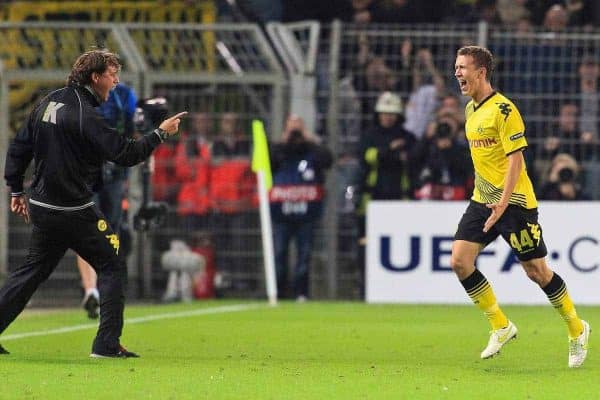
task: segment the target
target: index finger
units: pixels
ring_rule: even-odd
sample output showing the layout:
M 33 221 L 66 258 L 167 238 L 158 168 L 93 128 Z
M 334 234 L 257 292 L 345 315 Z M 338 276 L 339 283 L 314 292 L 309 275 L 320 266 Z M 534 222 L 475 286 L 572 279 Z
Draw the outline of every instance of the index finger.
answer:
M 171 119 L 170 120 L 179 118 L 187 114 L 189 112 L 186 111 L 182 112 L 181 112 L 167 119 Z
M 484 224 L 483 230 L 486 234 L 495 223 L 497 221 L 492 217 L 494 216 L 490 216 L 486 221 Z

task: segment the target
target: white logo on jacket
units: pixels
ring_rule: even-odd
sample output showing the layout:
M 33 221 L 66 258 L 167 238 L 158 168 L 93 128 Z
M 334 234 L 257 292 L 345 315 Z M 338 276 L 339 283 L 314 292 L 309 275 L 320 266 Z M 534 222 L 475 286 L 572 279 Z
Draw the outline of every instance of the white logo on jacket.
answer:
M 56 115 L 58 110 L 66 104 L 62 103 L 50 101 L 44 112 L 42 119 L 42 121 L 47 122 L 54 124 L 56 124 Z

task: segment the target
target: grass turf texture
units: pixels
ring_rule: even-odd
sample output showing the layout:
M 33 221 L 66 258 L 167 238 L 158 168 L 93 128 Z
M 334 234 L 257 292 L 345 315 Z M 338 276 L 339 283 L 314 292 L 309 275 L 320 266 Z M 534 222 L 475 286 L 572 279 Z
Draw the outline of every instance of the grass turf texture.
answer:
M 490 360 L 479 360 L 479 353 L 488 341 L 488 327 L 484 317 L 473 306 L 408 306 L 310 302 L 305 304 L 284 303 L 275 308 L 263 307 L 242 311 L 191 316 L 126 325 L 122 340 L 129 349 L 140 353 L 143 359 L 88 359 L 94 329 L 12 340 L 0 341 L 13 354 L 0 357 L 0 399 L 326 399 L 578 399 L 597 398 L 600 388 L 598 377 L 600 356 L 593 344 L 597 340 L 592 332 L 589 358 L 581 369 L 567 369 L 568 347 L 564 323 L 551 307 L 504 307 L 519 329 L 519 338 L 505 347 L 500 356 Z M 3 335 L 8 335 L 89 323 L 80 309 L 52 312 L 26 311 Z M 203 302 L 182 305 L 131 307 L 126 308 L 126 318 L 220 307 L 235 304 L 230 302 Z M 600 307 L 580 307 L 579 311 L 595 329 L 600 329 Z

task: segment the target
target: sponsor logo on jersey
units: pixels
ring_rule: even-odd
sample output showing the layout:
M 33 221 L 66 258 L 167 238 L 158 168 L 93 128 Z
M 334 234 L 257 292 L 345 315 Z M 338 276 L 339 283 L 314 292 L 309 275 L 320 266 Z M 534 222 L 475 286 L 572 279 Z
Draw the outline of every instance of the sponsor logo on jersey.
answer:
M 506 121 L 512 111 L 511 106 L 509 103 L 499 102 L 501 103 L 496 103 L 498 106 L 502 115 L 504 115 L 504 121 Z
M 487 138 L 483 139 L 480 139 L 468 140 L 470 148 L 479 148 L 483 147 L 485 148 L 497 145 L 498 141 L 494 138 Z

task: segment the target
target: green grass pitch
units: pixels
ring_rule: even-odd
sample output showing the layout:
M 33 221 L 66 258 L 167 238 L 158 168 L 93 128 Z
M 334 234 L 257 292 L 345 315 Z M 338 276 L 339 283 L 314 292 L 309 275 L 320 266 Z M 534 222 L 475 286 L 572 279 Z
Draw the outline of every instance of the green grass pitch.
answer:
M 592 331 L 589 358 L 581 369 L 571 371 L 567 366 L 568 347 L 564 323 L 551 307 L 504 307 L 508 315 L 519 326 L 519 338 L 504 348 L 500 356 L 490 360 L 479 360 L 479 353 L 488 340 L 488 325 L 482 314 L 472 306 L 412 306 L 309 302 L 305 304 L 283 303 L 276 307 L 253 303 L 257 307 L 233 312 L 219 312 L 239 302 L 208 302 L 163 306 L 131 306 L 126 309 L 126 318 L 137 322 L 126 324 L 122 341 L 128 348 L 141 354 L 141 359 L 92 359 L 88 357 L 94 329 L 80 310 L 41 312 L 27 311 L 0 337 L 0 341 L 12 354 L 0 357 L 0 399 L 374 399 L 594 399 L 600 392 L 600 348 Z M 579 307 L 579 314 L 600 330 L 600 307 Z M 14 337 L 20 334 L 75 326 L 75 330 L 29 337 Z M 159 319 L 168 314 L 176 318 Z

